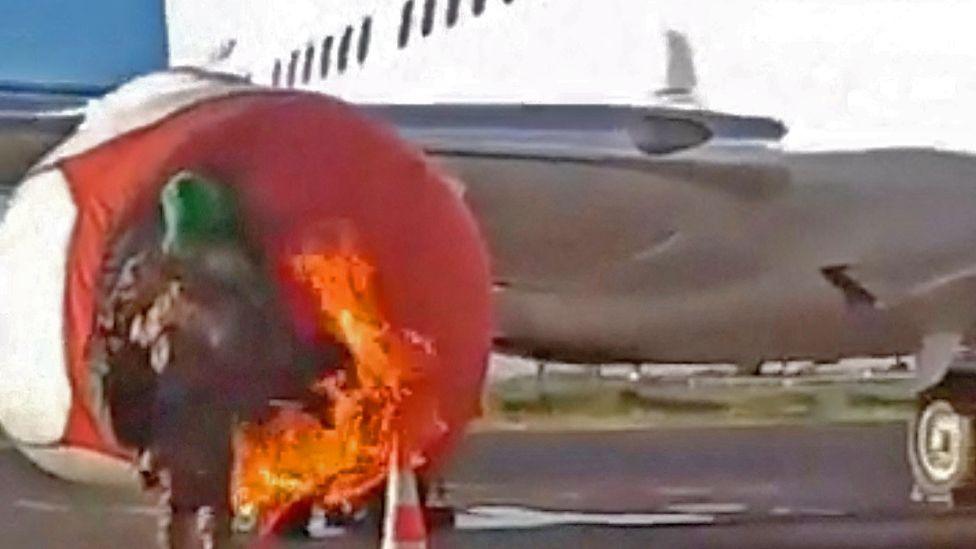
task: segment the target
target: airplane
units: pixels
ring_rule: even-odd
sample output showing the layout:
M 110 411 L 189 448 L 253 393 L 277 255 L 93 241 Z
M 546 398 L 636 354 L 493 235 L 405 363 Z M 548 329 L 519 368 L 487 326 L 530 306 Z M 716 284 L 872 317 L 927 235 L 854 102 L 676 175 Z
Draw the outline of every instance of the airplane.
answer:
M 910 353 L 931 333 L 956 333 L 960 341 L 970 327 L 968 311 L 920 312 L 943 292 L 965 285 L 971 263 L 965 240 L 947 243 L 946 233 L 966 237 L 974 227 L 947 211 L 969 211 L 965 188 L 973 143 L 967 131 L 976 117 L 961 101 L 967 87 L 965 42 L 943 47 L 930 40 L 893 40 L 921 32 L 918 20 L 897 8 L 874 10 L 876 2 L 826 7 L 830 2 L 733 2 L 707 14 L 677 1 L 650 8 L 643 1 L 615 0 L 605 4 L 506 2 L 298 2 L 281 14 L 257 1 L 232 10 L 177 1 L 166 3 L 172 63 L 202 66 L 212 62 L 269 86 L 326 92 L 359 104 L 391 122 L 460 177 L 492 245 L 501 314 L 499 342 L 517 351 L 569 360 L 730 361 L 749 366 L 773 357 L 833 359 L 839 356 Z M 952 1 L 904 9 L 954 30 Z M 869 8 L 876 23 L 858 36 L 844 32 Z M 899 256 L 923 254 L 909 265 Z
M 976 7 L 954 0 L 919 3 L 750 0 L 699 2 L 471 0 L 296 1 L 284 8 L 258 1 L 204 3 L 165 1 L 169 65 L 222 71 L 270 89 L 320 92 L 342 98 L 395 128 L 459 181 L 486 238 L 493 265 L 496 347 L 530 357 L 578 362 L 733 362 L 749 373 L 766 359 L 834 360 L 842 357 L 916 354 L 920 408 L 909 434 L 909 457 L 921 496 L 934 500 L 972 489 L 971 402 L 966 351 L 973 338 L 976 250 L 974 128 L 976 112 L 967 101 L 976 79 L 968 69 L 976 49 L 965 22 Z M 73 116 L 55 116 L 54 130 L 30 128 L 39 154 L 72 127 Z M 30 165 L 22 156 L 5 175 Z
M 486 234 L 493 260 L 498 316 L 496 346 L 519 355 L 573 362 L 732 362 L 744 373 L 756 373 L 764 359 L 834 360 L 852 356 L 917 355 L 917 382 L 923 404 L 910 432 L 911 460 L 924 496 L 940 499 L 963 485 L 974 458 L 967 453 L 970 389 L 947 389 L 972 366 L 959 352 L 972 343 L 976 223 L 972 220 L 976 110 L 967 101 L 976 79 L 967 68 L 976 53 L 976 44 L 962 22 L 976 7 L 956 0 L 919 3 L 746 0 L 718 2 L 451 0 L 292 3 L 284 10 L 255 1 L 227 6 L 168 0 L 167 11 L 171 60 L 175 65 L 218 66 L 270 87 L 323 92 L 344 98 L 393 123 L 465 184 L 466 195 Z

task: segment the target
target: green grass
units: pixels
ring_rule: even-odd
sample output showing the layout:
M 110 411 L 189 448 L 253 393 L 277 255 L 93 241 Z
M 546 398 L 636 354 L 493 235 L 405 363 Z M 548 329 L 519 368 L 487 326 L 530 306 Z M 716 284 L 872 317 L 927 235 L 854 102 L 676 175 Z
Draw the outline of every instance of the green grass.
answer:
M 879 392 L 877 383 L 853 382 L 825 384 L 795 384 L 788 388 L 777 384 L 734 385 L 641 382 L 636 384 L 620 379 L 603 379 L 584 374 L 553 374 L 541 382 L 532 376 L 511 378 L 492 384 L 485 395 L 483 416 L 476 424 L 476 429 L 603 429 L 792 424 L 797 423 L 887 422 L 906 420 L 914 409 L 914 401 L 907 391 L 895 385 Z

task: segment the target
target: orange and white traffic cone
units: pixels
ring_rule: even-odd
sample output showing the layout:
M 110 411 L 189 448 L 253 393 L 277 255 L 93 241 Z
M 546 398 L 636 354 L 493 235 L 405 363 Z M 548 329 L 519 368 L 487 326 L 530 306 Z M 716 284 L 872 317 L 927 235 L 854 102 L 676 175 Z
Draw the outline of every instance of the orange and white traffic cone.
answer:
M 389 473 L 387 481 L 386 504 L 384 523 L 384 528 L 381 549 L 427 549 L 427 543 L 423 509 L 419 500 L 416 477 L 410 465 L 401 463 L 398 443 L 395 442 L 389 465 Z

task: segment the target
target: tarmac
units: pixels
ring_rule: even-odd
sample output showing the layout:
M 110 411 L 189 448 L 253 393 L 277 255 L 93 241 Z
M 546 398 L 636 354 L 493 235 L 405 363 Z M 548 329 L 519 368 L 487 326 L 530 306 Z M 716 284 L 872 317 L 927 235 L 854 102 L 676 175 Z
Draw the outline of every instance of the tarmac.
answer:
M 594 547 L 976 547 L 976 511 L 910 501 L 911 479 L 905 455 L 905 425 L 897 422 L 876 424 L 643 430 L 598 432 L 478 432 L 467 437 L 443 477 L 446 523 L 431 530 L 430 547 L 551 547 L 560 549 Z M 0 450 L 0 529 L 3 547 L 120 547 L 153 546 L 157 512 L 150 497 L 143 494 L 68 484 L 38 472 L 7 443 Z M 299 534 L 275 541 L 275 547 L 376 547 L 377 531 L 364 527 L 353 530 L 313 532 L 319 539 Z M 255 540 L 241 538 L 238 545 L 249 547 Z

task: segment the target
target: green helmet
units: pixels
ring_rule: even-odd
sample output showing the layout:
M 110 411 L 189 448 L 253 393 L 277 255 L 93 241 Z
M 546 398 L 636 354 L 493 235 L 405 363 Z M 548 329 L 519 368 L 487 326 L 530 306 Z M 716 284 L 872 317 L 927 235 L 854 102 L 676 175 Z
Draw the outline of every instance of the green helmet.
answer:
M 241 215 L 237 198 L 230 187 L 190 172 L 180 172 L 165 184 L 160 195 L 163 226 L 162 248 L 165 253 L 178 256 L 190 254 L 202 245 L 243 243 L 243 231 Z

